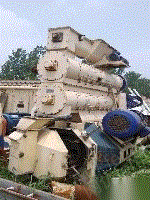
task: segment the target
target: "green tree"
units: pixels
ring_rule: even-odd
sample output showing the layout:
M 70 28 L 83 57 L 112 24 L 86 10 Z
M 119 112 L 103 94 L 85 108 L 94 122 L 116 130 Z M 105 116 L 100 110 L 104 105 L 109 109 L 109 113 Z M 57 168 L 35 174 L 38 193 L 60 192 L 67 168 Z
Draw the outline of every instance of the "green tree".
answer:
M 137 83 L 137 89 L 140 94 L 145 96 L 149 98 L 150 98 L 150 80 L 145 78 L 140 78 Z
M 28 73 L 28 77 L 32 78 L 30 79 L 35 79 L 35 77 L 37 74 L 37 66 L 39 58 L 44 55 L 46 51 L 46 47 L 38 46 L 37 47 L 32 50 L 34 51 L 32 51 L 28 54 L 27 65 L 27 67 L 31 70 L 27 71 L 30 73 Z
M 136 89 L 140 94 L 146 96 L 146 97 L 150 97 L 150 80 L 146 78 L 141 78 L 141 74 L 139 73 L 137 73 L 133 71 L 129 71 L 128 73 L 127 71 L 124 77 L 126 78 L 128 86 L 129 87 L 132 89 Z M 126 92 L 128 92 L 127 89 Z
M 46 48 L 41 46 L 38 46 L 32 50 L 30 53 L 26 53 L 26 50 L 21 49 L 23 48 L 19 48 L 15 51 L 12 51 L 12 55 L 10 57 L 9 55 L 9 59 L 2 67 L 0 75 L 0 78 L 4 80 L 25 80 L 32 79 L 30 80 L 37 79 L 37 72 L 35 73 L 33 73 L 33 68 L 34 70 L 36 68 L 39 58 L 46 52 Z
M 137 73 L 133 71 L 129 71 L 128 73 L 127 71 L 124 77 L 126 78 L 128 84 L 128 88 L 129 87 L 132 89 L 137 88 L 137 84 L 141 76 L 141 74 L 139 73 Z
M 0 76 L 1 79 L 7 79 L 11 80 L 16 79 L 23 79 L 24 67 L 25 62 L 26 64 L 27 55 L 26 51 L 21 49 L 22 48 L 18 48 L 17 51 L 12 51 L 12 55 L 10 57 L 9 55 L 9 60 L 2 66 L 2 70 Z

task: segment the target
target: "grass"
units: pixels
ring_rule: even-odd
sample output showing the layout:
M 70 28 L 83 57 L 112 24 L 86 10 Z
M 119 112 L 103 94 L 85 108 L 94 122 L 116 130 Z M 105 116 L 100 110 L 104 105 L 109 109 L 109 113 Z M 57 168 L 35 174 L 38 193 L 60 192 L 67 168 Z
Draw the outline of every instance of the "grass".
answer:
M 140 174 L 142 175 L 146 174 L 150 176 L 150 152 L 148 148 L 147 148 L 144 150 L 138 147 L 135 152 L 134 156 L 130 158 L 130 159 L 116 167 L 114 169 L 107 172 L 106 172 L 109 176 L 113 178 L 116 177 L 121 177 L 119 178 L 126 176 L 135 176 Z
M 111 170 L 103 172 L 102 173 L 97 175 L 97 177 L 99 184 L 102 184 L 102 182 L 104 183 L 104 187 L 108 185 L 109 180 L 112 178 L 117 177 L 121 178 L 125 176 L 129 176 L 133 177 L 141 175 L 143 176 L 150 177 L 150 152 L 148 149 L 142 150 L 139 148 L 137 148 L 135 153 L 134 156 L 125 162 Z M 32 188 L 34 188 L 48 192 L 51 192 L 51 188 L 50 188 L 48 183 L 51 182 L 51 178 L 50 176 L 45 178 L 46 179 L 36 179 L 36 178 L 31 175 L 33 174 L 22 175 L 16 176 L 8 170 L 7 166 L 4 165 L 1 159 L 0 161 L 0 178 L 2 178 L 17 182 L 28 186 Z
M 94 185 L 91 187 L 95 188 L 95 190 L 100 199 L 105 200 L 112 199 L 116 199 L 112 197 L 114 196 L 113 195 L 119 194 L 118 195 L 126 193 L 126 194 L 131 191 L 137 188 L 138 192 L 136 193 L 131 194 L 130 198 L 134 199 L 132 200 L 150 199 L 144 196 L 144 195 L 148 194 L 149 191 L 148 186 L 150 182 L 150 152 L 148 149 L 142 150 L 141 148 L 137 148 L 135 153 L 134 156 L 125 162 L 111 170 L 100 173 L 102 174 L 97 174 L 96 178 L 94 181 Z M 121 197 L 116 197 L 120 200 L 124 198 L 126 200 L 123 196 Z M 115 191 L 115 193 L 113 193 L 113 188 Z M 127 186 L 125 185 L 129 185 L 129 189 Z
M 31 188 L 40 190 L 48 192 L 51 192 L 52 191 L 48 184 L 49 183 L 51 182 L 51 178 L 49 177 L 44 178 L 46 179 L 38 179 L 32 176 L 32 174 L 16 175 L 15 175 L 11 172 L 9 171 L 7 166 L 5 165 L 4 164 L 2 160 L 0 160 L 0 178 L 6 179 L 12 181 L 23 184 Z
M 111 169 L 107 171 L 105 171 L 99 174 L 97 174 L 96 179 L 96 183 L 102 187 L 104 191 L 105 189 L 107 190 L 111 182 L 109 181 L 113 178 L 120 178 L 120 179 L 124 177 L 132 177 L 136 178 L 140 177 L 144 178 L 145 177 L 150 179 L 150 153 L 149 149 L 142 150 L 141 148 L 137 147 L 137 148 L 133 157 L 132 157 L 123 163 L 113 169 Z

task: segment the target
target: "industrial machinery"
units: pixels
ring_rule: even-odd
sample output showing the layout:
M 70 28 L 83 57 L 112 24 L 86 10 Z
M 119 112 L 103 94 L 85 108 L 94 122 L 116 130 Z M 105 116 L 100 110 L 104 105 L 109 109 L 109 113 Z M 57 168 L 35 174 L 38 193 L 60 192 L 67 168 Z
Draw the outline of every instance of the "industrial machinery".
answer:
M 1 95 L 0 103 L 3 116 L 7 121 L 7 132 L 11 141 L 9 163 L 9 170 L 16 174 L 32 173 L 38 178 L 50 175 L 55 178 L 72 177 L 86 169 L 89 176 L 94 176 L 95 170 L 99 171 L 117 165 L 129 158 L 133 154 L 137 137 L 141 136 L 146 126 L 142 122 L 141 117 L 133 111 L 127 110 L 126 94 L 122 92 L 126 85 L 126 81 L 122 76 L 114 75 L 108 72 L 113 68 L 128 67 L 129 65 L 128 61 L 121 56 L 119 52 L 103 40 L 90 40 L 79 33 L 70 27 L 62 27 L 60 28 L 52 28 L 48 30 L 48 35 L 47 50 L 45 54 L 39 61 L 37 68 L 40 81 L 1 81 L 0 89 Z M 150 134 L 148 130 L 146 134 Z

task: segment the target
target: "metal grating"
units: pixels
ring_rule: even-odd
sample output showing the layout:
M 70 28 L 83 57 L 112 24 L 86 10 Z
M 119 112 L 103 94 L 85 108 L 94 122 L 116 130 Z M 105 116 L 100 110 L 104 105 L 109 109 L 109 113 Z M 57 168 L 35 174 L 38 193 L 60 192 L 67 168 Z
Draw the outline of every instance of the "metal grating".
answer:
M 123 116 L 117 115 L 112 118 L 108 120 L 108 125 L 111 129 L 115 131 L 120 131 L 118 132 L 123 131 L 128 130 L 128 129 L 130 126 L 130 124 L 127 118 Z

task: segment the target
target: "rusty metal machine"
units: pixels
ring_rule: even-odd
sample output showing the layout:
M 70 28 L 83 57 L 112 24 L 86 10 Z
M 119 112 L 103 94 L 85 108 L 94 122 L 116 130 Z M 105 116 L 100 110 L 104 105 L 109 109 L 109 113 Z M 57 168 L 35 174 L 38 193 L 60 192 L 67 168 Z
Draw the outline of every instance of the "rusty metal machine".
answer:
M 139 136 L 139 132 L 142 128 L 142 122 L 135 112 L 127 111 L 126 94 L 122 92 L 126 84 L 123 77 L 109 73 L 109 70 L 113 68 L 127 67 L 129 64 L 127 60 L 121 56 L 119 52 L 107 43 L 100 39 L 94 40 L 90 40 L 70 27 L 63 27 L 59 28 L 49 28 L 48 35 L 47 50 L 45 54 L 39 61 L 37 66 L 39 81 L 1 81 L 0 88 L 1 102 L 1 113 L 8 123 L 7 130 L 11 142 L 10 147 L 9 170 L 16 174 L 23 174 L 31 172 L 38 178 L 46 176 L 49 174 L 53 177 L 60 178 L 74 175 L 78 172 L 86 170 L 89 176 L 94 176 L 95 169 L 99 170 L 114 166 L 124 161 L 132 155 L 134 150 L 136 138 Z M 134 124 L 131 123 L 133 119 L 137 125 L 137 128 L 133 129 Z

